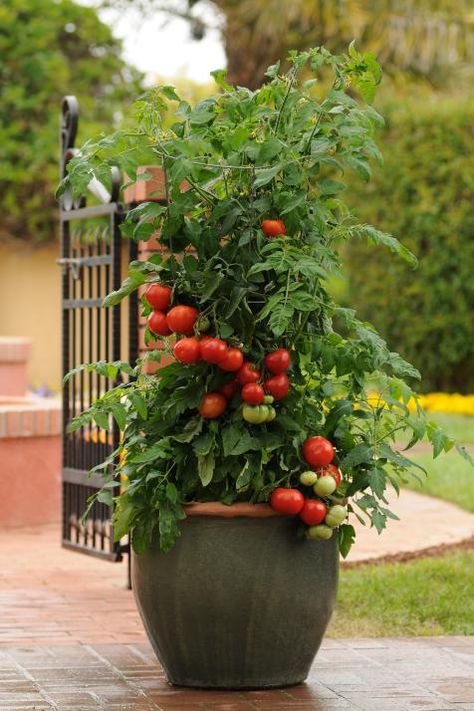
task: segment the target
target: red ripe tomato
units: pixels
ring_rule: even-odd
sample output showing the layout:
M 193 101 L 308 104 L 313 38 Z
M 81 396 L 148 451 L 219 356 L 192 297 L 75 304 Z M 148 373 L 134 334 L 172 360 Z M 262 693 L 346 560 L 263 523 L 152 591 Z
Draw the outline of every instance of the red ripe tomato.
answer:
M 286 230 L 284 222 L 281 220 L 272 220 L 268 219 L 261 222 L 261 228 L 264 233 L 267 237 L 272 238 L 283 235 L 286 235 Z
M 237 371 L 242 367 L 243 363 L 243 354 L 239 349 L 234 347 L 229 347 L 223 359 L 219 361 L 218 365 L 222 370 L 230 372 Z
M 197 362 L 200 358 L 201 347 L 199 342 L 195 337 L 190 337 L 179 340 L 172 349 L 177 360 L 185 364 L 192 364 Z
M 160 310 L 167 310 L 171 301 L 172 289 L 167 286 L 159 284 L 150 285 L 145 294 L 145 298 L 150 305 L 155 309 Z
M 303 495 L 299 490 L 295 489 L 279 487 L 272 492 L 270 499 L 270 504 L 271 508 L 279 513 L 293 515 L 300 513 L 304 505 L 305 499 Z
M 199 311 L 193 307 L 185 305 L 179 305 L 174 307 L 168 312 L 167 317 L 168 326 L 172 332 L 182 334 L 192 334 L 193 332 L 194 325 L 199 315 Z
M 323 522 L 328 511 L 327 506 L 322 501 L 313 499 L 305 499 L 303 507 L 299 514 L 302 521 L 310 526 L 317 525 Z
M 207 393 L 202 398 L 199 407 L 199 413 L 203 418 L 212 419 L 219 417 L 226 409 L 227 405 L 227 401 L 223 394 L 217 393 Z
M 268 371 L 274 374 L 280 374 L 285 372 L 291 365 L 291 357 L 289 351 L 286 349 L 280 348 L 266 355 L 265 360 L 265 365 Z
M 156 310 L 151 313 L 147 319 L 147 323 L 148 327 L 155 335 L 166 336 L 171 334 L 171 331 L 168 325 L 167 316 L 161 311 Z
M 335 480 L 338 488 L 340 484 L 342 479 L 342 472 L 335 464 L 330 464 L 325 467 L 322 470 L 318 471 L 319 476 L 324 476 L 331 475 Z
M 306 440 L 303 445 L 303 456 L 307 463 L 314 467 L 326 467 L 332 460 L 335 454 L 333 446 L 328 440 L 321 436 L 313 436 Z
M 238 382 L 235 378 L 227 383 L 218 388 L 218 392 L 224 395 L 227 399 L 231 399 L 237 391 L 238 387 Z
M 217 338 L 207 337 L 201 340 L 201 357 L 205 362 L 213 364 L 219 364 L 227 354 L 227 344 L 222 340 Z
M 276 401 L 280 400 L 284 398 L 288 394 L 290 385 L 290 381 L 285 373 L 281 373 L 270 378 L 266 379 L 264 384 L 266 392 L 273 396 Z
M 260 378 L 260 371 L 256 370 L 254 364 L 248 361 L 243 363 L 242 367 L 238 370 L 237 378 L 241 385 L 244 385 L 248 383 L 253 383 L 257 382 Z
M 263 387 L 257 383 L 248 383 L 243 386 L 241 393 L 241 397 L 247 404 L 254 405 L 258 405 L 262 403 L 265 395 Z

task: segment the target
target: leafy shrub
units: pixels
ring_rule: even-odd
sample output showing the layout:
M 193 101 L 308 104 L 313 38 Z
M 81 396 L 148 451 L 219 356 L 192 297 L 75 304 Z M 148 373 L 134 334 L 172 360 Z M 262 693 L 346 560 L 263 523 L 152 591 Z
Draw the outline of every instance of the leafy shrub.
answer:
M 360 244 L 352 243 L 348 246 L 349 298 L 361 317 L 372 322 L 394 348 L 423 371 L 422 390 L 451 390 L 468 393 L 474 389 L 474 277 L 474 174 L 472 163 L 474 148 L 474 102 L 470 100 L 431 102 L 426 106 L 411 104 L 402 111 L 391 110 L 382 139 L 385 163 L 375 173 L 373 182 L 368 186 L 355 185 L 351 192 L 351 201 L 359 218 L 396 235 L 421 261 L 415 272 L 400 260 L 389 260 L 385 252 L 378 248 L 369 253 Z
M 10 0 L 0 6 L 0 230 L 0 240 L 9 237 L 28 239 L 37 243 L 55 237 L 57 221 L 54 193 L 58 171 L 58 114 L 61 97 L 67 94 L 77 94 L 81 104 L 81 126 L 86 134 L 104 128 L 109 129 L 121 111 L 124 102 L 139 90 L 139 72 L 129 68 L 120 57 L 121 45 L 113 36 L 109 28 L 100 21 L 95 10 L 77 5 L 70 0 Z

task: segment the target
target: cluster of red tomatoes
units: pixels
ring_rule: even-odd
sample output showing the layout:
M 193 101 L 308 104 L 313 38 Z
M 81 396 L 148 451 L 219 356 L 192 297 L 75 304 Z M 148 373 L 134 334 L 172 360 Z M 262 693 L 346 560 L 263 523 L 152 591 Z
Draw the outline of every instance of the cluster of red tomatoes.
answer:
M 257 424 L 274 419 L 276 411 L 268 405 L 272 402 L 282 400 L 289 392 L 290 382 L 286 373 L 291 364 L 291 357 L 288 350 L 281 348 L 267 354 L 265 358 L 265 368 L 269 374 L 261 385 L 262 374 L 251 361 L 244 361 L 244 355 L 240 349 L 229 345 L 222 339 L 205 335 L 199 338 L 193 335 L 196 323 L 200 315 L 198 309 L 185 305 L 179 305 L 169 309 L 172 291 L 170 287 L 159 284 L 151 284 L 144 297 L 153 309 L 148 319 L 148 326 L 155 335 L 167 336 L 173 333 L 186 336 L 176 341 L 173 347 L 174 355 L 179 362 L 189 365 L 202 361 L 218 366 L 223 371 L 235 374 L 233 378 L 219 388 L 217 392 L 205 393 L 199 407 L 200 416 L 210 419 L 218 418 L 227 409 L 227 403 L 241 387 L 241 397 L 244 403 L 243 416 L 250 423 Z
M 183 360 L 183 355 L 179 346 L 186 341 L 195 341 L 197 345 L 193 344 L 193 350 L 197 355 L 196 360 L 201 359 L 206 362 L 215 364 L 224 371 L 235 371 L 235 377 L 220 387 L 216 393 L 208 393 L 203 396 L 199 409 L 201 416 L 212 419 L 220 416 L 226 409 L 228 400 L 232 398 L 240 387 L 240 396 L 245 404 L 242 412 L 244 419 L 253 424 L 260 424 L 275 418 L 274 408 L 269 407 L 270 402 L 282 400 L 288 394 L 290 383 L 285 371 L 291 366 L 291 354 L 285 349 L 278 349 L 265 356 L 265 367 L 272 374 L 260 384 L 262 374 L 251 361 L 244 361 L 243 353 L 237 348 L 229 347 L 220 339 L 205 336 L 199 341 L 194 338 L 183 339 L 175 344 L 174 351 L 176 358 L 182 362 L 197 362 Z
M 153 309 L 147 320 L 148 327 L 155 335 L 164 336 L 168 336 L 173 333 L 184 334 L 189 334 L 193 333 L 195 324 L 199 316 L 199 312 L 196 308 L 186 305 L 178 305 L 170 309 L 169 308 L 172 296 L 172 291 L 171 287 L 165 285 L 154 283 L 146 291 L 145 298 L 148 303 Z
M 335 452 L 333 446 L 326 438 L 319 436 L 312 436 L 304 442 L 302 451 L 303 457 L 311 469 L 302 473 L 300 477 L 300 482 L 303 486 L 312 487 L 314 494 L 320 498 L 307 498 L 299 489 L 279 487 L 272 492 L 270 499 L 270 506 L 279 513 L 290 515 L 299 515 L 300 519 L 309 527 L 307 533 L 308 537 L 327 539 L 331 537 L 334 529 L 342 523 L 347 518 L 347 508 L 340 504 L 331 505 L 322 500 L 335 492 L 342 480 L 342 474 L 339 468 L 332 463 Z

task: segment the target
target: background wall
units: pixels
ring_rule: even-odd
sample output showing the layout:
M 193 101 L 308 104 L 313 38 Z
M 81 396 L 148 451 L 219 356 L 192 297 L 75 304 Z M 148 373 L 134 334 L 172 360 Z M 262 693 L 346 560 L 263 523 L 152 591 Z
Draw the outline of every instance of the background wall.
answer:
M 61 336 L 60 285 L 61 270 L 55 262 L 59 255 L 59 245 L 55 242 L 36 247 L 17 241 L 8 240 L 0 242 L 0 336 L 23 336 L 33 339 L 33 348 L 28 373 L 30 384 L 36 387 L 45 384 L 54 389 L 58 389 L 60 381 L 60 340 Z
M 55 263 L 59 255 L 59 243 L 55 241 L 37 247 L 15 240 L 5 240 L 0 242 L 0 336 L 21 336 L 30 338 L 34 341 L 28 369 L 28 379 L 30 386 L 37 388 L 43 384 L 55 391 L 59 391 L 61 382 L 61 268 Z M 122 314 L 123 324 L 122 353 L 126 358 L 126 341 L 128 333 L 128 317 L 125 303 Z M 126 274 L 127 256 L 126 242 L 122 254 L 122 273 Z

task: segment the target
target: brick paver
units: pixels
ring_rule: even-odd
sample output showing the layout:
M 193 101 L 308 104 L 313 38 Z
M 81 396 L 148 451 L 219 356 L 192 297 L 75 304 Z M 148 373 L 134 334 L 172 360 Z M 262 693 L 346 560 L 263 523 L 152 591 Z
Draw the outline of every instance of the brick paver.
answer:
M 362 711 L 434 711 L 474 709 L 474 637 L 456 637 L 407 639 L 325 640 L 306 684 L 282 690 L 262 692 L 214 692 L 173 688 L 168 685 L 147 641 L 134 604 L 132 593 L 125 588 L 125 565 L 111 564 L 59 548 L 57 527 L 43 527 L 34 529 L 12 529 L 0 532 L 0 711 L 55 709 L 59 711 L 88 711 L 92 709 L 150 709 L 166 711 L 239 711 L 245 709 L 311 711 L 325 711 L 351 709 Z

